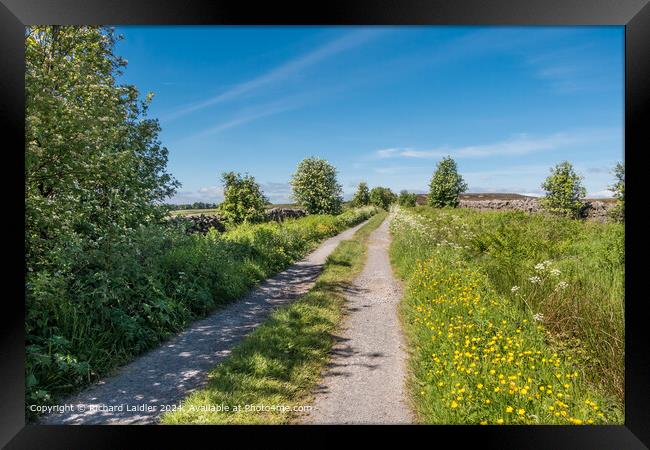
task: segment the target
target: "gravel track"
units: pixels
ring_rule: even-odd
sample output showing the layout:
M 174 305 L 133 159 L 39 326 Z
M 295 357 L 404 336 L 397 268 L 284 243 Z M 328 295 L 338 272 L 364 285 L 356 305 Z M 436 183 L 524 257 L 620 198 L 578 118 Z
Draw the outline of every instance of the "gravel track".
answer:
M 301 422 L 308 424 L 404 424 L 413 422 L 405 390 L 406 351 L 397 309 L 402 293 L 401 284 L 393 275 L 387 251 L 390 240 L 388 227 L 391 216 L 369 236 L 367 262 L 362 272 L 353 283 L 347 295 L 346 316 L 332 353 L 332 358 L 314 395 L 313 409 Z
M 276 308 L 286 304 L 307 292 L 314 284 L 328 256 L 340 242 L 350 238 L 365 222 L 327 240 L 303 260 L 264 282 L 239 301 L 218 310 L 206 318 L 195 322 L 187 329 L 154 350 L 150 351 L 124 367 L 114 376 L 103 380 L 60 404 L 74 405 L 74 410 L 41 417 L 38 424 L 145 424 L 156 423 L 161 413 L 161 405 L 175 405 L 191 392 L 205 383 L 207 372 L 228 355 L 233 347 L 268 316 Z M 155 409 L 148 411 L 137 411 L 138 405 L 144 404 Z M 122 409 L 110 411 L 100 405 L 117 407 L 122 404 Z

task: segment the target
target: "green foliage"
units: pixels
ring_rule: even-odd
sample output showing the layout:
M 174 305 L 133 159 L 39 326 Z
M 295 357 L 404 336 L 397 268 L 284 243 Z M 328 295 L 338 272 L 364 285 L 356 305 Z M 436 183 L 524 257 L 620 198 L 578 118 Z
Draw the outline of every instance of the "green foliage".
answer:
M 369 199 L 371 204 L 384 209 L 384 210 L 388 210 L 391 204 L 397 200 L 397 196 L 388 188 L 382 187 L 374 187 L 370 192 Z
M 152 94 L 143 101 L 138 101 L 138 90 L 133 86 L 119 85 L 116 78 L 127 63 L 113 53 L 116 38 L 111 29 L 94 27 L 58 26 L 27 27 L 25 52 L 26 74 L 25 221 L 27 270 L 31 272 L 45 268 L 60 271 L 66 247 L 80 245 L 92 248 L 98 240 L 120 240 L 124 233 L 143 224 L 156 222 L 166 214 L 167 209 L 161 205 L 162 201 L 173 194 L 178 184 L 166 171 L 167 151 L 158 140 L 159 126 L 157 121 L 145 117 Z
M 372 216 L 377 209 L 367 207 L 348 211 L 338 216 L 317 215 L 287 220 L 281 223 L 244 224 L 222 234 L 212 231 L 205 235 L 185 235 L 179 228 L 150 225 L 129 231 L 119 243 L 100 243 L 93 249 L 69 246 L 64 258 L 69 264 L 66 271 L 51 272 L 39 271 L 29 278 L 26 312 L 27 356 L 26 364 L 27 390 L 26 404 L 55 402 L 58 398 L 102 376 L 180 330 L 191 321 L 244 294 L 250 287 L 303 256 L 321 241 Z
M 430 190 L 428 198 L 428 205 L 435 207 L 457 207 L 459 203 L 459 195 L 467 190 L 467 185 L 460 174 L 458 174 L 456 162 L 450 157 L 445 157 L 439 162 L 430 182 Z
M 415 193 L 410 193 L 406 190 L 402 190 L 399 195 L 398 200 L 398 204 L 401 206 L 408 207 L 412 207 L 416 206 L 416 202 L 417 196 Z
M 255 181 L 254 177 L 247 174 L 243 176 L 241 174 L 232 172 L 225 172 L 221 175 L 224 188 L 224 201 L 220 204 L 218 209 L 225 220 L 231 224 L 239 224 L 245 222 L 258 222 L 264 219 L 265 206 L 268 202 L 262 192 L 259 184 Z
M 291 181 L 293 196 L 298 203 L 306 209 L 309 214 L 340 214 L 342 206 L 342 188 L 337 179 L 337 173 L 336 168 L 325 160 L 315 157 L 311 157 L 305 159 L 298 164 L 296 171 L 293 175 Z
M 207 386 L 193 393 L 181 403 L 180 408 L 163 416 L 162 423 L 167 424 L 283 424 L 290 423 L 299 416 L 296 412 L 278 410 L 263 412 L 245 410 L 233 411 L 232 407 L 239 405 L 272 405 L 299 406 L 305 404 L 311 391 L 315 387 L 326 364 L 334 341 L 333 334 L 341 320 L 345 302 L 345 289 L 363 267 L 366 251 L 364 244 L 369 234 L 380 225 L 387 215 L 382 211 L 356 232 L 353 239 L 341 242 L 328 258 L 323 272 L 309 292 L 293 303 L 276 311 L 232 350 L 231 354 L 211 371 Z M 210 411 L 210 405 L 223 405 L 231 407 L 230 411 Z
M 360 182 L 358 186 L 357 190 L 352 200 L 352 206 L 357 207 L 366 206 L 370 204 L 370 196 L 368 186 L 366 182 Z
M 614 175 L 616 179 L 616 183 L 609 188 L 613 193 L 617 201 L 616 205 L 610 212 L 610 217 L 617 221 L 624 221 L 625 215 L 625 166 L 621 163 L 617 163 L 614 169 Z
M 582 185 L 582 177 L 575 173 L 572 165 L 567 161 L 563 161 L 551 169 L 551 174 L 546 179 L 541 186 L 546 192 L 545 198 L 541 199 L 540 203 L 545 209 L 551 213 L 565 217 L 576 218 L 580 217 L 585 205 L 582 199 L 586 196 L 586 190 Z
M 598 402 L 608 421 L 620 422 L 624 389 L 624 224 L 574 221 L 568 218 L 527 214 L 520 212 L 480 212 L 464 209 L 446 211 L 419 207 L 415 212 L 401 210 L 392 223 L 391 259 L 399 276 L 409 281 L 403 312 L 414 321 L 424 311 L 436 314 L 427 318 L 431 325 L 437 320 L 447 324 L 453 315 L 478 321 L 470 329 L 465 322 L 464 329 L 481 331 L 489 319 L 497 327 L 504 320 L 502 334 L 514 340 L 520 335 L 529 336 L 530 344 L 520 342 L 547 354 L 544 345 L 558 353 L 566 365 L 574 364 L 580 375 L 569 383 L 576 399 L 591 391 L 597 391 L 589 400 L 600 398 Z M 430 329 L 421 322 L 415 323 L 407 319 L 407 331 L 411 334 L 413 346 L 421 349 L 414 358 L 415 381 L 412 387 L 422 414 L 429 419 L 450 413 L 449 408 L 435 410 L 433 398 L 441 388 L 427 373 L 432 367 L 432 347 L 445 344 L 432 341 Z M 484 311 L 478 303 L 462 313 L 457 309 L 432 308 L 439 290 L 457 283 L 463 296 L 467 269 L 483 280 L 480 290 Z M 525 320 L 540 327 L 538 335 L 520 324 Z M 541 379 L 546 379 L 549 366 L 536 363 Z M 553 422 L 558 417 L 546 415 L 546 421 Z M 513 335 L 508 334 L 515 330 L 518 323 L 521 331 Z M 501 374 L 506 372 L 510 366 L 504 365 Z

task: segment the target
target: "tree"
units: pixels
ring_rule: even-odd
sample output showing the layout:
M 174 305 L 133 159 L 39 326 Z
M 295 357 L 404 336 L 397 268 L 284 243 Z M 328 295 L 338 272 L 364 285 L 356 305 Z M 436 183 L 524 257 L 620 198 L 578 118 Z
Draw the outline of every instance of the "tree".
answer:
M 396 201 L 397 197 L 389 188 L 381 187 L 374 187 L 370 192 L 370 196 L 369 196 L 371 204 L 386 210 L 391 206 L 389 205 Z
M 399 205 L 402 206 L 408 207 L 412 207 L 416 206 L 416 203 L 417 197 L 415 193 L 410 193 L 406 190 L 402 190 L 399 195 L 398 200 Z
M 542 188 L 546 191 L 546 195 L 540 202 L 543 207 L 548 211 L 554 214 L 572 218 L 576 218 L 580 216 L 585 205 L 582 199 L 586 196 L 586 190 L 582 185 L 582 177 L 575 172 L 571 163 L 567 161 L 564 161 L 551 168 L 551 173 L 542 184 Z
M 221 177 L 224 188 L 224 201 L 218 206 L 219 210 L 223 217 L 228 223 L 237 224 L 244 222 L 258 222 L 264 219 L 265 206 L 268 201 L 263 194 L 260 185 L 255 181 L 254 177 L 247 174 L 243 175 L 230 171 L 232 172 L 224 172 Z
M 467 186 L 462 177 L 457 171 L 457 166 L 454 160 L 449 156 L 444 158 L 439 162 L 430 182 L 430 190 L 428 198 L 428 205 L 435 207 L 457 207 L 459 204 L 459 195 L 467 190 Z
M 337 179 L 337 173 L 336 168 L 325 160 L 315 157 L 311 157 L 301 161 L 292 177 L 291 182 L 294 199 L 310 214 L 340 214 L 342 205 L 342 188 Z
M 612 191 L 617 202 L 616 206 L 610 211 L 610 217 L 618 221 L 624 221 L 625 211 L 625 166 L 621 163 L 617 163 L 613 171 L 617 182 L 608 189 Z
M 144 224 L 160 221 L 167 211 L 162 202 L 174 193 L 179 184 L 166 170 L 168 152 L 158 140 L 160 128 L 157 120 L 146 118 L 147 109 L 153 95 L 149 93 L 142 102 L 135 86 L 118 84 L 118 78 L 127 63 L 113 52 L 117 38 L 111 28 L 79 26 L 38 26 L 26 28 L 25 63 L 26 136 L 25 155 L 25 219 L 27 271 L 52 264 L 62 248 L 72 246 L 105 245 L 115 239 L 121 239 L 127 232 Z
M 368 186 L 366 182 L 360 182 L 357 189 L 352 201 L 352 206 L 359 207 L 368 205 L 370 201 L 370 198 Z

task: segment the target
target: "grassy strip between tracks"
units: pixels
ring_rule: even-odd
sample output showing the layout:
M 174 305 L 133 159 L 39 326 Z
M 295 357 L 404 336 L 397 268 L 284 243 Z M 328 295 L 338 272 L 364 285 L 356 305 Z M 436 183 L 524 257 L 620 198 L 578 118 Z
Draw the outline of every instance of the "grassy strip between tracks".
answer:
M 345 301 L 344 289 L 362 269 L 366 258 L 366 241 L 370 233 L 378 227 L 386 217 L 387 212 L 380 212 L 354 234 L 353 239 L 341 242 L 328 258 L 323 272 L 312 289 L 297 301 L 272 313 L 270 317 L 233 349 L 232 353 L 210 373 L 207 385 L 186 398 L 176 410 L 166 413 L 160 421 L 164 424 L 278 424 L 289 423 L 299 417 L 310 399 L 310 392 L 318 381 L 334 342 L 332 334 L 336 329 L 342 316 L 342 307 Z

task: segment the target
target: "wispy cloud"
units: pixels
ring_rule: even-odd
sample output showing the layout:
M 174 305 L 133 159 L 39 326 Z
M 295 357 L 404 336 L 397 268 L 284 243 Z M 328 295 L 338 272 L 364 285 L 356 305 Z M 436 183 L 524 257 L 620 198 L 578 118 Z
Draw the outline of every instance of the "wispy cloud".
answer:
M 593 44 L 585 44 L 542 53 L 526 58 L 527 63 L 533 68 L 535 76 L 547 83 L 551 91 L 557 94 L 568 94 L 587 91 L 598 91 L 615 88 L 622 89 L 622 77 L 624 72 L 623 59 L 609 57 L 605 61 L 602 52 L 598 52 L 598 46 Z
M 614 134 L 614 130 L 596 130 L 588 132 L 565 132 L 539 137 L 532 137 L 526 134 L 520 134 L 513 137 L 496 143 L 455 147 L 442 146 L 438 148 L 423 150 L 411 148 L 386 148 L 375 151 L 374 155 L 375 159 L 399 158 L 408 158 L 431 159 L 440 158 L 448 155 L 458 158 L 485 158 L 495 156 L 515 156 L 529 154 L 535 152 L 557 150 L 568 146 L 585 144 L 591 142 L 596 142 L 608 137 L 619 136 Z
M 206 100 L 182 107 L 164 117 L 167 122 L 220 103 L 235 99 L 245 94 L 251 93 L 265 87 L 282 82 L 310 67 L 328 58 L 362 45 L 381 35 L 383 31 L 363 29 L 365 30 L 355 31 L 338 38 L 294 59 L 288 61 L 253 79 L 240 83 L 221 93 Z

